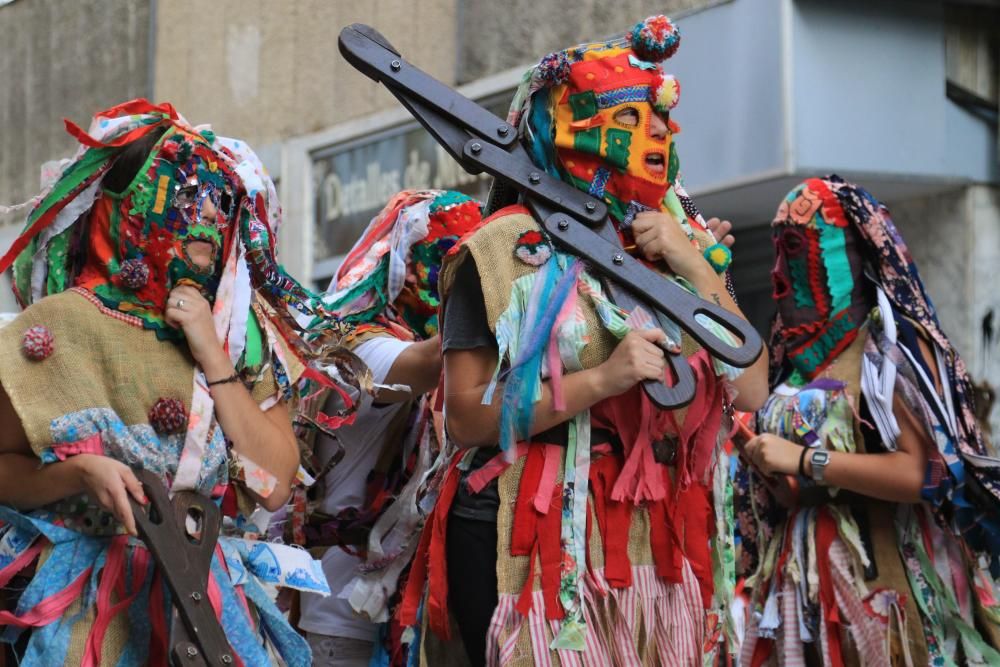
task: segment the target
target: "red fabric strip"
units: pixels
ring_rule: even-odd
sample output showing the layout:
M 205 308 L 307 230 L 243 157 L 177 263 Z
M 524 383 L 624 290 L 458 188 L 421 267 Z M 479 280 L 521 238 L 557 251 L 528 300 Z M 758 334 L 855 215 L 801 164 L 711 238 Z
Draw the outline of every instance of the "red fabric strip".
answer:
M 96 433 L 88 437 L 75 442 L 69 443 L 54 444 L 52 448 L 53 452 L 60 461 L 65 461 L 68 457 L 78 454 L 92 454 L 103 455 L 104 451 L 101 433 Z
M 667 582 L 676 584 L 683 583 L 683 558 L 680 548 L 680 541 L 673 516 L 675 501 L 670 492 L 672 484 L 668 470 L 663 466 L 662 471 L 663 483 L 668 495 L 662 500 L 649 506 L 650 524 L 650 539 L 656 573 Z
M 94 115 L 98 118 L 115 118 L 126 115 L 161 114 L 173 120 L 179 120 L 179 116 L 172 104 L 168 102 L 163 102 L 157 105 L 153 104 L 144 98 L 137 98 L 121 103 Z
M 538 547 L 536 542 L 529 554 L 529 567 L 526 579 L 521 592 L 515 605 L 515 610 L 523 617 L 527 618 L 531 611 L 533 600 L 533 593 Z
M 534 505 L 534 497 L 538 489 L 544 464 L 544 448 L 533 444 L 529 446 L 518 490 L 514 513 L 510 552 L 512 556 L 529 556 L 536 541 L 538 513 Z
M 71 584 L 61 591 L 40 602 L 31 610 L 21 616 L 17 616 L 10 612 L 0 610 L 0 625 L 13 625 L 19 627 L 38 627 L 47 625 L 58 619 L 67 608 L 80 596 L 93 568 L 88 568 Z
M 152 581 L 149 602 L 149 609 L 151 625 L 151 630 L 148 656 L 150 665 L 163 665 L 168 664 L 167 653 L 168 634 L 165 611 L 165 605 L 162 576 L 158 568 L 154 573 Z
M 681 516 L 683 522 L 684 548 L 685 554 L 698 582 L 704 606 L 710 608 L 714 585 L 711 568 L 710 537 L 714 532 L 712 509 L 707 488 L 699 484 L 693 484 L 680 494 L 680 502 L 676 505 L 675 524 Z
M 427 610 L 430 627 L 440 638 L 447 640 L 451 638 L 447 605 L 448 591 L 446 545 L 447 525 L 450 508 L 457 490 L 460 476 L 457 466 L 463 452 L 458 452 L 445 481 L 433 514 L 433 524 L 428 526 L 432 532 L 428 549 L 428 585 Z
M 64 125 L 67 132 L 85 146 L 93 148 L 121 147 L 139 139 L 163 124 L 170 123 L 175 119 L 164 118 L 156 122 L 138 127 L 107 142 L 100 141 L 68 119 L 64 119 Z
M 837 197 L 827 186 L 823 180 L 815 178 L 806 179 L 806 185 L 810 190 L 818 195 L 822 202 L 822 216 L 827 223 L 843 228 L 848 227 L 848 222 L 844 210 Z
M 469 491 L 473 494 L 478 494 L 491 482 L 506 470 L 512 464 L 507 459 L 506 452 L 500 452 L 477 470 L 469 474 L 466 479 L 466 485 Z M 519 442 L 516 446 L 514 461 L 527 453 L 527 445 L 523 442 Z
M 542 514 L 546 514 L 550 506 L 550 497 L 557 484 L 559 469 L 563 461 L 563 448 L 558 445 L 550 444 L 542 445 L 544 460 L 538 487 L 533 501 L 536 510 Z
M 774 647 L 774 640 L 769 638 L 758 637 L 755 645 L 750 667 L 761 667 L 767 662 L 770 657 Z
M 680 541 L 675 527 L 669 515 L 669 500 L 649 505 L 650 527 L 650 539 L 656 573 L 667 582 L 673 584 L 683 584 L 683 557 L 679 545 Z
M 38 536 L 33 543 L 13 561 L 0 571 L 0 587 L 5 585 L 18 573 L 33 562 L 48 542 L 44 537 Z
M 111 604 L 111 595 L 118 580 L 123 577 L 125 560 L 124 553 L 128 537 L 123 535 L 112 538 L 107 554 L 105 564 L 100 573 L 97 593 L 95 618 L 89 632 L 81 667 L 95 667 L 101 664 L 103 641 L 108 627 L 113 617 L 113 608 Z
M 823 614 L 827 629 L 828 649 L 831 663 L 833 667 L 843 667 L 840 629 L 841 621 L 835 595 L 831 572 L 829 551 L 833 541 L 837 536 L 837 528 L 834 520 L 826 508 L 821 508 L 817 514 L 816 534 L 817 546 L 816 550 L 817 568 L 820 580 L 820 598 L 823 609 Z

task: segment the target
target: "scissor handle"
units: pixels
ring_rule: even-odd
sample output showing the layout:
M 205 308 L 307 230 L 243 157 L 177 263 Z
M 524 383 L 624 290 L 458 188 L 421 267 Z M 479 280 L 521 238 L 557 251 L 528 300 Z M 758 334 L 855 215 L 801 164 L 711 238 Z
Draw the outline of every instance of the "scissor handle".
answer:
M 655 272 L 624 251 L 609 221 L 597 230 L 590 230 L 563 213 L 555 213 L 543 219 L 543 226 L 555 240 L 586 260 L 609 279 L 639 294 L 656 310 L 666 315 L 715 357 L 733 366 L 745 368 L 753 364 L 760 355 L 763 348 L 762 340 L 750 323 L 725 309 L 720 305 L 708 302 Z M 701 323 L 699 316 L 711 320 L 733 335 L 739 342 L 732 344 Z
M 683 355 L 663 350 L 669 370 L 673 378 L 673 384 L 669 385 L 664 381 L 647 380 L 642 383 L 643 389 L 651 400 L 662 409 L 672 409 L 687 405 L 694 397 L 696 388 L 692 369 Z M 603 283 L 612 301 L 619 307 L 629 312 L 643 306 L 633 294 L 605 277 Z
M 222 666 L 234 664 L 234 655 L 223 630 L 208 599 L 207 587 L 212 558 L 218 538 L 221 522 L 220 510 L 210 499 L 194 491 L 179 491 L 171 501 L 163 483 L 157 475 L 147 470 L 137 470 L 136 475 L 142 485 L 149 504 L 143 506 L 130 496 L 129 500 L 140 536 L 149 548 L 172 595 L 172 601 L 181 623 L 175 625 L 174 635 L 171 639 L 171 664 L 198 666 L 205 665 Z M 199 535 L 191 535 L 185 526 L 192 508 L 200 514 L 201 523 Z

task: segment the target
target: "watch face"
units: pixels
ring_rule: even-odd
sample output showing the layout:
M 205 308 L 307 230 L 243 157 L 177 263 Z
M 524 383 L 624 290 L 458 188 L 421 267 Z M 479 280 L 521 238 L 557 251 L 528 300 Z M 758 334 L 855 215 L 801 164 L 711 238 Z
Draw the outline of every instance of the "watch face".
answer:
M 811 459 L 812 465 L 827 465 L 829 458 L 829 452 L 821 450 L 813 453 Z

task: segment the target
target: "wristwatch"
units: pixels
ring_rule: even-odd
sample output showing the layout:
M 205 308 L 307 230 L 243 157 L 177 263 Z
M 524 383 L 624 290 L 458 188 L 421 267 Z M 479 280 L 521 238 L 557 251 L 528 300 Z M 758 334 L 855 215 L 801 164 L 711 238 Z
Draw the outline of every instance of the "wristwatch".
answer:
M 821 484 L 824 479 L 825 469 L 828 464 L 830 459 L 830 455 L 828 451 L 821 449 L 817 449 L 810 454 L 811 472 L 811 477 L 816 483 Z

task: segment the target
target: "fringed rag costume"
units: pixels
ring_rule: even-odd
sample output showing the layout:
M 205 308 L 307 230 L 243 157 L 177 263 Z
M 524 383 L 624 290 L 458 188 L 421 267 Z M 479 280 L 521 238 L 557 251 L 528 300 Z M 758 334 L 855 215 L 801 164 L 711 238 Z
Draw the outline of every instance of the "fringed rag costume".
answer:
M 315 554 L 329 548 L 342 549 L 359 557 L 350 565 L 358 571 L 344 590 L 331 591 L 347 598 L 354 612 L 380 625 L 377 664 L 403 664 L 404 656 L 399 625 L 388 623 L 399 601 L 398 582 L 407 570 L 416 549 L 424 519 L 433 507 L 451 451 L 440 447 L 442 422 L 436 393 L 412 397 L 409 404 L 392 413 L 391 423 L 386 427 L 374 469 L 367 471 L 365 498 L 362 506 L 341 508 L 333 516 L 320 510 L 338 490 L 328 488 L 328 476 L 349 449 L 360 445 L 341 433 L 326 431 L 308 411 L 317 401 L 301 404 L 298 421 L 309 430 L 316 480 L 305 523 L 295 516 L 289 525 L 304 524 L 304 531 L 292 530 L 291 538 L 306 545 Z M 453 190 L 401 191 L 374 218 L 340 266 L 323 300 L 326 308 L 336 319 L 354 326 L 343 345 L 353 351 L 374 338 L 389 337 L 408 342 L 427 340 L 438 334 L 438 274 L 444 255 L 482 220 L 479 203 Z M 343 613 L 325 602 L 303 600 L 303 619 L 311 613 L 309 604 L 326 605 L 325 614 Z M 332 562 L 338 566 L 350 560 L 342 557 Z M 363 402 L 358 416 L 371 408 Z
M 630 329 L 655 326 L 649 312 L 624 312 L 609 301 L 602 286 L 578 258 L 558 250 L 524 207 L 512 206 L 497 212 L 447 258 L 441 278 L 446 323 L 450 296 L 464 264 L 475 261 L 489 329 L 498 348 L 497 373 L 482 400 L 485 404 L 501 391 L 500 446 L 455 455 L 414 562 L 399 616 L 405 626 L 421 623 L 439 638 L 450 638 L 445 547 L 449 506 L 458 493 L 477 494 L 492 484 L 498 485 L 497 544 L 498 601 L 486 640 L 486 662 L 491 665 L 685 665 L 711 661 L 719 650 L 728 598 L 733 587 L 730 498 L 721 449 L 727 381 L 739 372 L 716 360 L 674 326 L 665 333 L 680 344 L 697 377 L 697 393 L 690 406 L 669 412 L 657 409 L 639 387 L 572 416 L 554 439 L 526 438 L 543 379 L 550 381 L 556 408 L 563 404 L 562 375 L 601 364 Z M 700 249 L 721 252 L 680 184 L 673 135 L 679 128 L 665 116 L 676 102 L 680 86 L 659 64 L 677 49 L 680 34 L 666 17 L 654 17 L 638 24 L 628 36 L 551 54 L 524 76 L 509 117 L 540 168 L 606 201 L 627 250 L 635 247 L 628 227 L 637 211 L 661 209 L 677 220 Z M 437 665 L 441 655 L 431 655 L 430 634 L 420 638 L 423 662 Z M 650 119 L 655 112 L 669 125 L 667 136 L 653 136 Z M 667 276 L 690 289 L 682 278 Z
M 30 213 L 25 230 L 0 263 L 0 271 L 12 266 L 15 292 L 25 310 L 0 332 L 0 381 L 42 466 L 83 453 L 109 456 L 128 465 L 155 472 L 171 490 L 192 489 L 217 499 L 230 521 L 230 536 L 221 536 L 212 564 L 208 595 L 241 665 L 269 665 L 271 649 L 291 665 L 309 665 L 309 649 L 274 605 L 261 583 L 327 592 L 321 569 L 303 550 L 238 538 L 252 507 L 246 488 L 266 498 L 276 478 L 230 448 L 216 419 L 205 376 L 190 355 L 182 332 L 164 322 L 167 294 L 183 283 L 198 288 L 212 305 L 217 334 L 252 396 L 264 410 L 290 395 L 295 382 L 304 375 L 338 391 L 338 419 L 348 419 L 364 376 L 361 366 L 336 344 L 346 329 L 328 317 L 323 349 L 305 343 L 297 331 L 323 312 L 320 300 L 288 276 L 275 261 L 274 240 L 280 212 L 273 183 L 247 144 L 192 127 L 169 105 L 134 100 L 98 114 L 87 132 L 67 121 L 67 127 L 82 146 Z M 0 507 L 0 581 L 7 604 L 0 612 L 1 640 L 18 644 L 25 665 L 121 665 L 166 664 L 170 596 L 147 548 L 88 497 L 76 495 L 32 512 Z M 161 133 L 126 189 L 112 193 L 103 181 L 124 149 L 155 131 Z M 187 249 L 193 241 L 212 245 L 212 264 L 205 269 L 192 261 Z M 224 224 L 201 218 L 207 200 L 226 218 Z
M 835 176 L 808 180 L 793 190 L 781 204 L 773 225 L 777 262 L 774 272 L 775 299 L 781 304 L 772 335 L 773 393 L 758 415 L 759 432 L 773 433 L 793 442 L 840 452 L 895 452 L 900 431 L 893 404 L 904 405 L 936 447 L 929 452 L 921 503 L 888 503 L 825 486 L 804 486 L 797 507 L 781 509 L 756 474 L 739 471 L 738 517 L 742 543 L 741 569 L 753 594 L 741 664 L 987 665 L 999 664 L 1000 614 L 996 576 L 1000 573 L 999 460 L 981 434 L 973 413 L 971 386 L 964 364 L 942 330 L 912 260 L 886 209 L 866 191 Z

